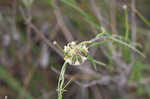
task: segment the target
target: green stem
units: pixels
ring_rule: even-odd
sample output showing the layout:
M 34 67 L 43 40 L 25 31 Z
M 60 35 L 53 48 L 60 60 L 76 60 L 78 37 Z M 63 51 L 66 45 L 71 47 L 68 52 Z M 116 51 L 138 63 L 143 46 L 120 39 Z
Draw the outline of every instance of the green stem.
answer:
M 128 15 L 127 8 L 123 9 L 126 11 L 124 11 L 125 17 L 125 23 L 126 29 L 125 36 L 125 40 L 128 40 L 129 36 L 129 30 L 128 19 Z
M 59 78 L 58 85 L 58 99 L 62 99 L 62 95 L 64 91 L 63 92 L 63 87 L 65 78 L 64 77 L 67 64 L 67 62 L 65 62 L 62 67 Z

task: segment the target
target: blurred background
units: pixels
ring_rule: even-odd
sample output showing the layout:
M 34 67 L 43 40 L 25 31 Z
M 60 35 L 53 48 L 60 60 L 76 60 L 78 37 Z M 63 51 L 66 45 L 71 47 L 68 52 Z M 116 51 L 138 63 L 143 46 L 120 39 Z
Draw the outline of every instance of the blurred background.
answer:
M 145 55 L 145 58 L 128 48 L 112 41 L 104 43 L 90 49 L 90 54 L 93 58 L 106 64 L 105 67 L 97 65 L 97 69 L 95 70 L 90 62 L 87 61 L 79 66 L 75 66 L 67 65 L 67 69 L 65 75 L 65 83 L 71 79 L 72 79 L 71 83 L 66 87 L 66 91 L 63 95 L 63 99 L 150 99 L 150 27 L 150 0 L 0 0 L 0 99 L 4 99 L 6 95 L 10 99 L 57 99 L 57 84 L 60 71 L 64 62 L 63 58 L 64 56 L 58 48 L 52 44 L 55 40 L 62 47 L 71 41 L 75 41 L 79 42 L 85 40 L 89 40 L 95 37 L 100 32 L 102 27 L 111 34 L 118 36 L 117 35 L 124 37 L 128 40 L 132 41 L 134 46 Z

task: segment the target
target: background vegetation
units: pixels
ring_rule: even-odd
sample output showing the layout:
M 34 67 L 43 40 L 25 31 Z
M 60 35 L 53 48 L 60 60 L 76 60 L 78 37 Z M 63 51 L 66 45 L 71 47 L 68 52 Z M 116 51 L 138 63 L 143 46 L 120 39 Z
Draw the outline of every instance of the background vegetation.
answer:
M 122 40 L 135 47 L 145 55 L 145 58 L 129 48 L 113 41 L 108 42 L 103 39 L 100 42 L 97 47 L 90 48 L 90 56 L 97 60 L 106 64 L 106 66 L 96 65 L 96 69 L 92 66 L 93 64 L 87 61 L 79 66 L 75 66 L 67 65 L 65 77 L 66 84 L 71 79 L 72 79 L 71 83 L 66 87 L 66 91 L 63 95 L 63 99 L 149 99 L 150 97 L 150 45 L 150 13 L 149 15 L 150 4 L 150 0 L 0 0 L 0 99 L 4 99 L 4 96 L 8 96 L 8 99 L 57 99 L 57 83 L 61 68 L 64 62 L 63 58 L 64 56 L 61 52 L 52 42 L 55 41 L 62 47 L 71 41 L 77 41 L 90 40 L 96 36 L 97 34 L 101 32 L 102 26 L 108 32 L 117 38 Z

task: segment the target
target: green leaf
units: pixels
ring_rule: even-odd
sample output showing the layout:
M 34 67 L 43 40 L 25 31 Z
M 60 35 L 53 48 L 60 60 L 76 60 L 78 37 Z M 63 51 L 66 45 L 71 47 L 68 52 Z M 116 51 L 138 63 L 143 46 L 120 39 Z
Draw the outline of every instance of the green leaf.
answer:
M 136 8 L 135 10 L 136 14 L 140 17 L 143 22 L 149 27 L 150 27 L 150 22 L 139 12 Z
M 109 36 L 109 38 L 116 42 L 117 42 L 123 45 L 128 47 L 136 52 L 142 56 L 145 57 L 145 55 L 134 47 L 134 46 L 129 44 L 125 42 L 123 42 L 123 41 L 113 37 L 114 36 Z
M 94 59 L 93 62 L 99 65 L 100 66 L 106 66 L 106 64 L 102 62 L 98 61 Z
M 96 64 L 98 64 L 99 66 L 103 66 L 107 65 L 103 63 L 94 59 L 90 56 L 87 57 L 89 61 L 91 61 L 95 70 L 96 70 Z

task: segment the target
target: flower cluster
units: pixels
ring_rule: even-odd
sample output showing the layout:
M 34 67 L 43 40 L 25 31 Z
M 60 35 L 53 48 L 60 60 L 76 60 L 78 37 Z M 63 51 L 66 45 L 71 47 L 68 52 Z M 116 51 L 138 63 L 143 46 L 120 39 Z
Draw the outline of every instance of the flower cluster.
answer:
M 64 60 L 71 65 L 79 65 L 85 62 L 86 59 L 87 61 L 88 49 L 85 43 L 81 43 L 77 44 L 77 43 L 73 41 L 73 42 L 68 43 L 65 47 L 64 45 L 64 51 L 65 55 Z

